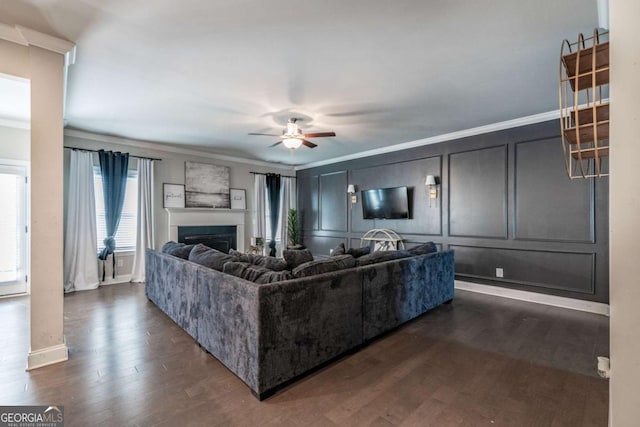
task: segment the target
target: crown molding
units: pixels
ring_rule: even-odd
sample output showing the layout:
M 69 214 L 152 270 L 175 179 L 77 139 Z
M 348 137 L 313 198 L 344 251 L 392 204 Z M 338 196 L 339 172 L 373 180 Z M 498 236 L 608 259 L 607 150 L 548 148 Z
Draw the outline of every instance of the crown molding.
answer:
M 560 110 L 555 110 L 547 112 L 477 127 L 467 129 L 408 142 L 380 148 L 374 149 L 321 161 L 300 165 L 295 167 L 296 171 L 357 159 L 404 150 L 437 143 L 498 131 L 558 119 L 560 118 Z
M 287 165 L 220 154 L 178 147 L 161 143 L 130 139 L 117 136 L 106 135 L 75 129 L 67 129 L 63 130 L 65 136 L 80 138 L 100 142 L 122 145 L 142 149 L 146 149 L 170 153 L 203 157 L 232 162 L 285 170 L 290 171 L 294 170 L 293 165 Z
M 22 129 L 29 130 L 30 128 L 30 121 L 26 121 L 14 119 L 11 119 L 0 117 L 0 126 L 3 127 Z
M 34 46 L 67 56 L 67 54 L 75 50 L 75 44 L 66 40 L 18 25 L 11 26 L 0 22 L 0 38 L 11 42 L 25 46 Z M 71 56 L 75 57 L 75 54 Z
M 17 28 L 15 26 L 11 26 L 0 22 L 0 39 L 25 46 L 28 46 L 28 42 L 24 38 Z
M 43 33 L 18 25 L 14 26 L 30 47 L 34 46 L 64 55 L 71 51 L 75 48 L 75 44 L 66 40 L 62 39 Z

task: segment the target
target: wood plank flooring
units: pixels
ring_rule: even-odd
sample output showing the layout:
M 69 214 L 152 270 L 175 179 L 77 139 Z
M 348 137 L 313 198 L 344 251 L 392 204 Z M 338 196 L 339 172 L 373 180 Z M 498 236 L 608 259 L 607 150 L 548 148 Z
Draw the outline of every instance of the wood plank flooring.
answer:
M 608 382 L 595 376 L 596 355 L 608 355 L 608 319 L 602 316 L 459 291 L 451 305 L 445 305 L 380 338 L 357 353 L 345 357 L 286 388 L 266 401 L 258 402 L 244 384 L 146 299 L 142 285 L 122 284 L 65 296 L 65 333 L 70 352 L 70 361 L 25 373 L 28 346 L 28 298 L 0 299 L 0 405 L 37 404 L 64 404 L 66 426 L 485 426 L 607 426 Z

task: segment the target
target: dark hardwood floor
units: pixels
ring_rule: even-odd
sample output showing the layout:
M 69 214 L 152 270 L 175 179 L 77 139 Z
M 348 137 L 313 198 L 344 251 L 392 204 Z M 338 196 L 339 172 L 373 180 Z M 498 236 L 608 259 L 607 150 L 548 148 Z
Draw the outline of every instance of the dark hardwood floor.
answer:
M 608 382 L 595 375 L 595 356 L 608 354 L 608 317 L 458 291 L 453 303 L 434 310 L 352 354 L 299 381 L 264 402 L 257 401 L 246 386 L 145 298 L 143 286 L 125 284 L 65 296 L 65 333 L 71 356 L 67 362 L 25 373 L 28 344 L 28 298 L 0 299 L 0 405 L 37 404 L 64 404 L 66 426 L 357 426 L 362 425 L 443 426 L 607 426 Z

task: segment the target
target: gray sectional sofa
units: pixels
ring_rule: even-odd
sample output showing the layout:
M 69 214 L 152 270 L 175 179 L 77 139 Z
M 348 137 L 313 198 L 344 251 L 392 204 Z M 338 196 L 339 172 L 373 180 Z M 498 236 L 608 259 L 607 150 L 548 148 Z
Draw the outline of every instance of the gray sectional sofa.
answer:
M 365 344 L 372 339 L 441 304 L 452 300 L 454 293 L 454 251 L 439 252 L 377 263 L 306 277 L 265 284 L 259 284 L 196 264 L 187 260 L 153 250 L 147 250 L 146 259 L 146 296 L 188 333 L 203 347 L 246 383 L 260 400 L 307 372 Z

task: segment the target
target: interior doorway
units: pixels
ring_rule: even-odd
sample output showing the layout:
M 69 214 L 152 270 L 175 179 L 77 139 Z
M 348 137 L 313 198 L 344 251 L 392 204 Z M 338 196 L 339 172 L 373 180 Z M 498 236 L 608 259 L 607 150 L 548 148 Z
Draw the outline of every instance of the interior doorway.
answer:
M 26 293 L 28 277 L 28 225 L 27 192 L 27 169 L 25 165 L 9 164 L 5 161 L 0 160 L 0 198 L 2 206 L 0 210 L 0 242 L 4 242 L 0 246 L 0 296 Z

